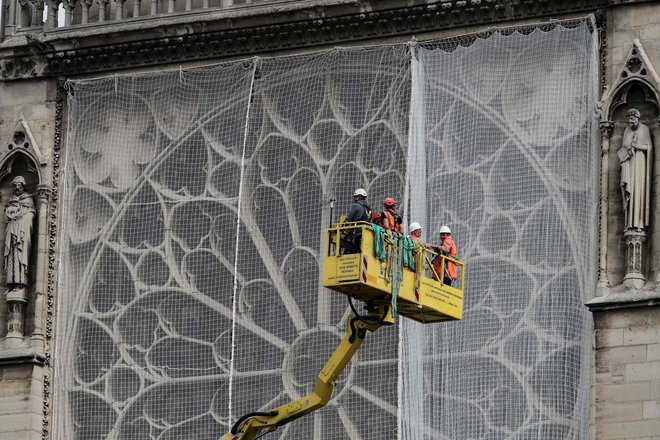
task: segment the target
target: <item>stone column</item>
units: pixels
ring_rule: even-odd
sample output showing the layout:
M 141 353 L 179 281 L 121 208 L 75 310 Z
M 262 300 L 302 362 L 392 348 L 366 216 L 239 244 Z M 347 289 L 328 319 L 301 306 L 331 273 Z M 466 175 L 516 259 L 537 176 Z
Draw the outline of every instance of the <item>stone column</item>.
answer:
M 65 19 L 64 26 L 71 26 L 73 22 L 74 8 L 75 10 L 78 0 L 65 0 L 64 4 L 65 6 Z
M 609 185 L 609 153 L 610 139 L 613 127 L 613 122 L 609 121 L 600 121 L 601 145 L 601 177 L 600 200 L 600 238 L 599 261 L 599 271 L 598 288 L 604 288 L 609 287 L 609 282 L 607 276 L 608 219 L 609 199 L 608 195 Z
M 61 0 L 48 0 L 48 15 L 46 25 L 46 29 L 51 30 L 49 29 L 54 29 L 58 27 L 58 10 Z
M 126 0 L 115 0 L 116 5 L 115 12 L 115 20 L 119 21 L 122 20 L 123 16 L 124 4 Z
M 11 35 L 14 33 L 16 24 L 17 6 L 18 0 L 7 0 L 9 8 L 7 13 L 5 31 L 6 29 L 6 35 Z
M 89 12 L 90 8 L 92 5 L 93 1 L 91 0 L 82 0 L 81 4 L 82 6 L 82 10 L 81 23 L 84 24 L 88 23 L 89 19 Z
M 109 2 L 109 0 L 98 0 L 99 9 L 98 12 L 99 13 L 98 17 L 98 21 L 101 22 L 105 22 L 107 17 L 107 6 Z
M 651 210 L 652 216 L 648 230 L 647 254 L 649 255 L 648 270 L 649 268 L 649 280 L 656 282 L 656 290 L 660 290 L 660 218 L 657 211 L 658 203 L 660 200 L 660 151 L 657 150 L 660 148 L 660 118 L 656 118 L 649 127 L 654 141 L 652 180 L 652 186 L 651 197 L 654 202 L 654 208 Z
M 31 339 L 31 346 L 39 351 L 43 351 L 44 338 L 43 331 L 44 292 L 46 292 L 47 286 L 46 272 L 47 268 L 47 246 L 48 224 L 48 213 L 51 190 L 50 186 L 41 184 L 37 188 L 36 192 L 37 200 L 37 206 L 38 224 L 36 274 L 35 293 L 34 316 L 34 330 Z
M 646 279 L 643 273 L 643 265 L 644 245 L 646 241 L 646 231 L 625 230 L 624 237 L 626 249 L 626 272 L 623 283 L 627 287 L 637 289 L 641 289 L 644 285 Z

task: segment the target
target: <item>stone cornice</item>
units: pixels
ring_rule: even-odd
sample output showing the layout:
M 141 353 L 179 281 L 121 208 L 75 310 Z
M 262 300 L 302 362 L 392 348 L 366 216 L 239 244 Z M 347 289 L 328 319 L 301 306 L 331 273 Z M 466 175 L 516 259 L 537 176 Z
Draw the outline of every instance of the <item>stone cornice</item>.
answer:
M 660 307 L 660 292 L 655 290 L 630 290 L 619 292 L 610 292 L 603 296 L 596 297 L 585 304 L 591 312 L 595 312 L 622 309 L 630 308 L 649 307 Z
M 44 365 L 47 357 L 42 353 L 40 353 L 31 348 L 22 349 L 0 350 L 0 366 L 9 365 L 29 364 Z
M 139 26 L 132 22 L 110 22 L 104 26 L 73 27 L 67 31 L 58 30 L 45 33 L 23 33 L 0 45 L 0 79 L 7 80 L 26 78 L 67 76 L 129 68 L 252 55 L 267 52 L 327 45 L 405 35 L 420 35 L 427 32 L 523 19 L 550 17 L 557 18 L 563 14 L 590 12 L 621 1 L 613 0 L 474 0 L 429 2 L 412 1 L 413 6 L 394 8 L 399 2 L 386 0 L 379 2 L 318 2 L 313 8 L 307 0 L 299 2 L 300 10 L 270 11 L 263 10 L 261 20 L 254 16 L 233 16 L 230 23 L 228 18 L 222 19 L 218 12 L 206 14 L 206 18 L 199 16 L 174 15 L 148 21 Z M 357 9 L 369 12 L 346 13 Z

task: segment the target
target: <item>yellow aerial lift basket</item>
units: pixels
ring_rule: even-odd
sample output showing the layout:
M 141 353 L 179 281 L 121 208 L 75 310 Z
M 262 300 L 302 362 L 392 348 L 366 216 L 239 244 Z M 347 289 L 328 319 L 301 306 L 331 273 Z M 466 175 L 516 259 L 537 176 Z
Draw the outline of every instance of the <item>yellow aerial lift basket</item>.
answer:
M 394 271 L 399 270 L 400 282 L 396 303 L 397 313 L 423 323 L 457 320 L 462 319 L 463 299 L 464 269 L 463 263 L 459 260 L 437 253 L 435 248 L 418 241 L 414 241 L 414 254 L 415 270 L 400 265 L 400 261 L 391 258 L 400 244 L 397 235 L 375 234 L 373 224 L 366 222 L 339 223 L 326 230 L 323 281 L 323 286 L 371 304 L 390 304 L 392 300 Z M 436 268 L 444 268 L 448 264 L 455 264 L 458 277 L 450 285 L 443 282 L 444 273 L 437 273 Z M 383 262 L 376 255 L 376 239 L 381 240 L 387 255 Z
M 348 319 L 346 335 L 318 375 L 315 387 L 311 393 L 267 411 L 256 411 L 248 413 L 239 418 L 220 440 L 255 440 L 263 435 L 264 430 L 272 431 L 324 406 L 330 401 L 336 381 L 361 345 L 367 332 L 374 332 L 382 326 L 392 325 L 395 321 L 392 305 L 394 298 L 398 314 L 423 323 L 458 320 L 462 317 L 464 272 L 463 262 L 437 253 L 434 247 L 418 242 L 408 248 L 409 262 L 414 261 L 414 270 L 402 264 L 401 251 L 407 247 L 399 235 L 385 234 L 366 221 L 336 225 L 326 230 L 324 253 L 324 286 L 368 303 L 367 312 L 364 316 L 353 315 Z M 448 264 L 455 264 L 458 276 L 450 284 L 443 283 L 444 271 Z

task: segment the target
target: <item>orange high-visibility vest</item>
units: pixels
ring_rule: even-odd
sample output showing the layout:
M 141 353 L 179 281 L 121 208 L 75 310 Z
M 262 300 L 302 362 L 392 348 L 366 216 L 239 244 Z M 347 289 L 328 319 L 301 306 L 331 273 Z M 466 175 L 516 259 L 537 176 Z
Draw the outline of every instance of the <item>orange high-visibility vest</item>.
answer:
M 457 277 L 457 269 L 455 263 L 447 260 L 444 269 L 441 265 L 442 258 L 438 255 L 433 261 L 434 268 L 439 277 L 446 276 L 456 280 Z M 451 236 L 447 236 L 439 246 L 449 245 L 450 249 L 449 250 L 448 255 L 455 258 L 457 254 L 457 248 L 455 244 L 451 238 Z
M 397 223 L 394 214 L 387 210 L 383 210 L 382 214 L 388 221 L 389 225 L 387 229 L 391 231 L 398 232 L 402 232 L 402 229 L 401 224 Z
M 442 243 L 444 245 L 450 245 L 450 249 L 449 254 L 450 257 L 456 258 L 457 252 L 457 248 L 451 237 L 452 236 L 447 236 Z M 447 274 L 450 278 L 455 279 L 457 278 L 457 269 L 455 263 L 450 261 L 446 261 L 446 268 Z

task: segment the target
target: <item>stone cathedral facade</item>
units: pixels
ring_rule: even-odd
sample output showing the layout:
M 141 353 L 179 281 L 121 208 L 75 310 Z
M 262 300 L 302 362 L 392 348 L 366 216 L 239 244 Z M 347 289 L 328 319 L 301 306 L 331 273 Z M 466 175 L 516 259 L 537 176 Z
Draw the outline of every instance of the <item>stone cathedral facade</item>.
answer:
M 574 198 L 587 208 L 574 215 L 594 231 L 574 253 L 589 267 L 557 277 L 546 274 L 561 257 L 520 257 L 532 263 L 525 274 L 497 273 L 488 262 L 519 258 L 527 230 L 549 228 L 540 219 L 545 203 L 506 200 L 511 210 L 497 217 L 522 242 L 499 252 L 506 233 L 493 245 L 466 219 L 481 208 L 465 200 L 446 212 L 468 257 L 478 246 L 491 260 L 474 258 L 473 297 L 495 298 L 466 336 L 464 352 L 454 358 L 475 386 L 464 394 L 424 399 L 424 415 L 401 414 L 405 393 L 368 368 L 386 368 L 397 381 L 397 348 L 363 357 L 361 365 L 341 385 L 340 394 L 358 396 L 302 427 L 279 431 L 283 438 L 409 438 L 418 432 L 426 438 L 660 439 L 660 2 L 640 0 L 378 0 L 189 0 L 43 1 L 3 0 L 0 31 L 0 237 L 3 250 L 0 292 L 0 439 L 110 438 L 214 438 L 252 402 L 240 397 L 254 392 L 262 404 L 305 391 L 300 365 L 311 362 L 303 348 L 336 343 L 334 325 L 344 311 L 321 293 L 307 305 L 305 288 L 318 282 L 318 236 L 305 231 L 311 194 L 326 203 L 313 214 L 324 219 L 333 215 L 326 202 L 367 181 L 370 193 L 406 200 L 412 215 L 426 215 L 430 231 L 441 226 L 391 181 L 409 189 L 416 179 L 405 171 L 456 160 L 467 172 L 458 179 L 448 173 L 422 183 L 433 194 L 433 181 L 452 182 L 467 191 L 490 161 L 505 168 L 504 147 L 478 166 L 445 154 L 441 146 L 460 143 L 462 130 L 482 131 L 501 120 L 485 117 L 470 125 L 456 118 L 457 131 L 429 130 L 425 148 L 439 147 L 424 160 L 411 155 L 408 144 L 420 144 L 410 116 L 429 109 L 416 102 L 416 94 L 463 93 L 431 78 L 443 76 L 443 58 L 429 55 L 434 48 L 458 54 L 495 34 L 502 39 L 566 29 L 584 38 L 583 52 L 540 53 L 533 44 L 525 47 L 525 62 L 504 61 L 484 48 L 483 60 L 506 71 L 535 71 L 519 87 L 522 95 L 565 90 L 560 80 L 554 89 L 534 79 L 557 71 L 591 79 L 597 90 L 593 101 L 561 101 L 567 110 L 555 133 L 531 132 L 558 112 L 535 112 L 518 102 L 502 100 L 502 121 L 515 119 L 509 139 L 487 138 L 505 146 L 557 135 L 579 144 L 572 122 L 597 152 L 586 162 L 566 150 L 529 168 L 553 169 L 561 178 L 594 170 L 592 186 Z M 572 288 L 572 278 L 578 297 L 549 321 L 577 321 L 581 337 L 554 333 L 534 304 L 551 307 L 553 291 Z M 521 280 L 520 297 L 533 290 L 541 297 L 497 312 L 496 280 Z M 447 429 L 427 420 L 440 400 L 477 416 Z M 480 377 L 463 357 L 494 360 L 511 382 Z M 438 372 L 453 355 L 436 339 L 425 349 Z M 277 396 L 252 391 L 268 373 L 277 376 L 284 390 Z M 285 110 L 277 100 L 278 85 L 299 74 Z M 500 202 L 517 183 L 514 177 L 490 185 Z M 551 369 L 557 358 L 576 371 L 540 377 L 534 370 Z M 499 79 L 485 70 L 463 89 L 479 89 Z M 276 348 L 237 343 L 241 331 L 258 336 Z M 574 236 L 533 236 L 553 250 Z M 270 328 L 263 320 L 267 314 L 292 317 L 292 323 Z M 212 296 L 220 281 L 233 289 L 234 302 Z M 351 411 L 381 417 L 376 427 L 351 419 Z M 232 224 L 249 235 L 251 244 L 240 248 Z M 257 307 L 267 294 L 282 299 L 264 311 Z M 301 109 L 314 104 L 320 116 L 311 123 Z M 463 100 L 489 109 L 493 96 Z M 424 421 L 420 432 L 401 428 L 416 417 Z M 240 355 L 267 367 L 256 369 L 236 362 Z M 181 83 L 167 93 L 158 88 L 169 81 Z M 562 195 L 580 192 L 561 181 Z M 364 101 L 373 119 L 359 119 Z M 178 398 L 182 408 L 157 405 Z M 315 312 L 314 332 L 303 324 Z M 395 146 L 381 157 L 377 144 Z M 506 353 L 510 342 L 523 360 Z M 519 382 L 534 388 L 516 395 Z M 284 206 L 284 221 L 270 215 Z M 313 89 L 323 89 L 317 102 L 310 98 Z M 333 136 L 346 150 L 323 141 Z M 484 342 L 470 345 L 471 331 Z M 547 419 L 537 425 L 533 419 L 542 412 Z M 544 59 L 563 62 L 561 69 Z

